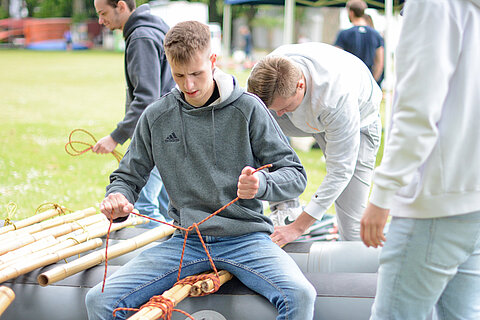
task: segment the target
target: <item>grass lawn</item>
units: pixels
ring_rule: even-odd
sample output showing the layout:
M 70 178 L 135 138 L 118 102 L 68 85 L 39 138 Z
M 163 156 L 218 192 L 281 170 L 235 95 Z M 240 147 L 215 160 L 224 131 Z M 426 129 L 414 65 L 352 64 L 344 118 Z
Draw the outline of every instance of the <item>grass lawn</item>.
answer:
M 125 90 L 122 53 L 95 51 L 51 52 L 39 52 L 24 50 L 0 50 L 0 96 L 2 100 L 0 111 L 0 218 L 6 218 L 7 203 L 12 202 L 17 205 L 16 213 L 12 218 L 17 220 L 32 215 L 37 207 L 45 203 L 57 203 L 73 210 L 77 210 L 97 205 L 103 198 L 109 175 L 117 166 L 117 162 L 112 155 L 98 155 L 91 152 L 75 157 L 68 155 L 64 148 L 71 130 L 81 128 L 88 130 L 98 139 L 110 133 L 124 114 Z M 298 152 L 308 174 L 308 186 L 301 198 L 305 204 L 321 182 L 325 174 L 324 165 L 319 165 L 321 151 L 313 150 L 309 152 Z M 249 71 L 224 70 L 237 76 L 241 84 L 245 84 Z M 129 142 L 117 149 L 124 154 Z M 78 140 L 89 142 L 88 136 L 78 136 Z

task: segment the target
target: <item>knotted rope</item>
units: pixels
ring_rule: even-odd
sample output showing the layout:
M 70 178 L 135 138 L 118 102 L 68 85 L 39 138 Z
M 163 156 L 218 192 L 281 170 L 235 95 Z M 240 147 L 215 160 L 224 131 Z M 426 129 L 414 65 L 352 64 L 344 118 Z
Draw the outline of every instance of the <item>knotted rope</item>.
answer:
M 205 292 L 204 295 L 216 292 L 220 286 L 220 281 L 218 272 L 211 256 L 204 242 L 199 229 L 198 226 L 210 219 L 240 199 L 238 196 L 237 197 L 199 222 L 191 225 L 190 227 L 186 228 L 155 219 L 135 212 L 131 212 L 132 214 L 164 224 L 176 228 L 185 232 L 177 279 L 176 285 L 181 284 L 187 284 L 192 285 L 201 280 L 211 279 L 213 281 L 214 287 L 210 292 Z M 194 228 L 208 257 L 211 266 L 215 274 L 202 274 L 185 278 L 185 279 L 180 280 L 182 265 L 188 235 Z M 150 301 L 140 308 L 118 308 L 114 310 L 113 315 L 115 316 L 116 311 L 122 310 L 127 311 L 137 311 L 147 306 L 159 308 L 163 311 L 162 317 L 166 320 L 170 320 L 172 312 L 175 311 L 180 312 L 192 319 L 194 319 L 188 313 L 174 308 L 175 303 L 169 299 L 159 295 L 151 298 Z M 102 287 L 102 293 L 104 290 L 107 271 L 107 258 L 108 242 L 111 226 L 113 221 L 110 218 L 110 225 L 107 234 L 107 242 L 105 250 L 105 269 Z M 252 172 L 252 174 L 266 168 L 272 167 L 272 164 L 268 164 L 258 168 Z
M 159 308 L 162 312 L 162 317 L 166 320 L 170 320 L 172 315 L 173 311 L 181 313 L 191 319 L 195 320 L 191 315 L 184 311 L 179 309 L 174 308 L 174 303 L 171 299 L 161 296 L 163 295 L 158 295 L 152 297 L 148 302 L 139 308 L 118 308 L 113 311 L 113 316 L 115 319 L 116 312 L 121 310 L 124 311 L 132 311 L 137 312 L 145 308 Z
M 75 129 L 70 133 L 69 137 L 69 141 L 66 143 L 65 147 L 65 151 L 70 155 L 74 156 L 78 156 L 83 154 L 93 149 L 94 145 L 97 143 L 97 139 L 91 133 L 84 129 Z M 72 136 L 78 132 L 80 132 L 85 134 L 89 136 L 94 142 L 94 144 L 89 143 L 87 142 L 76 140 L 72 140 Z M 115 150 L 114 150 L 110 153 L 116 158 L 119 163 L 122 158 L 124 156 L 119 152 Z M 75 148 L 75 144 L 83 145 L 84 146 L 88 146 L 84 149 L 80 150 Z M 72 150 L 69 150 L 69 146 L 70 148 Z
M 43 212 L 51 208 L 52 209 L 59 211 L 58 214 L 59 215 L 64 214 L 67 212 L 65 211 L 73 212 L 73 210 L 63 207 L 56 203 L 46 202 L 48 203 L 44 203 L 38 206 L 34 213 L 34 215 L 38 213 Z

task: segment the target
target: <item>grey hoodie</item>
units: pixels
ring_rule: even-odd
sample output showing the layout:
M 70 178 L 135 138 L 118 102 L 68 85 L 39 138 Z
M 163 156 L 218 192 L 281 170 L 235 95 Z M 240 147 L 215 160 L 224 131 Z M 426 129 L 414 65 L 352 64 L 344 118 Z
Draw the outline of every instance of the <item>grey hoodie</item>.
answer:
M 246 92 L 238 86 L 234 78 L 216 69 L 214 73 L 214 78 L 219 89 L 220 98 L 209 106 L 201 107 L 193 107 L 186 102 L 177 88 L 148 107 L 140 119 L 131 143 L 117 170 L 110 177 L 111 183 L 107 188 L 107 195 L 114 192 L 121 192 L 132 204 L 136 201 L 138 194 L 144 185 L 152 168 L 156 165 L 161 175 L 170 199 L 169 215 L 174 219 L 175 224 L 186 227 L 200 221 L 232 200 L 236 197 L 238 178 L 244 166 L 258 167 L 270 163 L 274 166 L 268 171 L 260 171 L 260 187 L 255 199 L 247 200 L 241 199 L 198 227 L 203 235 L 220 236 L 235 236 L 255 232 L 273 233 L 273 226 L 269 218 L 263 215 L 263 206 L 260 200 L 279 201 L 294 198 L 302 193 L 306 185 L 306 173 L 297 156 L 267 109 L 257 97 Z
M 167 24 L 160 18 L 151 14 L 148 4 L 146 4 L 140 6 L 131 14 L 124 27 L 123 32 L 125 40 L 125 55 L 124 62 L 126 83 L 127 89 L 126 95 L 125 116 L 123 120 L 118 123 L 117 127 L 111 134 L 112 138 L 118 143 L 123 144 L 127 139 L 132 137 L 136 125 L 140 116 L 148 105 L 170 91 L 175 85 L 164 51 L 163 46 L 164 37 L 169 28 Z

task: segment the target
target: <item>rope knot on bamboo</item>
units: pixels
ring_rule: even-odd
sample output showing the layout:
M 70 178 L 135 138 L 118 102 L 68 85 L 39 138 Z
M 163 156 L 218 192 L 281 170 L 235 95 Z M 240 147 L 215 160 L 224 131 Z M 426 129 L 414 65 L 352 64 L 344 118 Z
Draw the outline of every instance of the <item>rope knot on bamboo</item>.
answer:
M 4 226 L 12 225 L 14 228 L 14 230 L 17 230 L 17 227 L 11 219 L 14 214 L 15 214 L 17 207 L 17 206 L 15 203 L 11 202 L 9 202 L 6 207 L 7 207 L 7 216 L 4 221 Z
M 175 302 L 170 299 L 159 295 L 152 297 L 149 301 L 139 308 L 118 308 L 114 310 L 113 315 L 115 317 L 117 311 L 121 310 L 128 311 L 139 311 L 145 308 L 156 308 L 162 310 L 162 318 L 166 320 L 171 320 L 171 318 L 173 311 L 181 313 L 193 320 L 196 320 L 192 316 L 185 312 L 179 309 L 174 308 Z

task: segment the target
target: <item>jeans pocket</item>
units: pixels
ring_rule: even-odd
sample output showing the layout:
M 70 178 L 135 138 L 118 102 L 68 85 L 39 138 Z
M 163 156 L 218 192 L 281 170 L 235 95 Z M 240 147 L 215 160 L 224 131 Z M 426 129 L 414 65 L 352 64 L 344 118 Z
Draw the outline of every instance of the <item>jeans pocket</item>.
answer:
M 469 221 L 464 219 L 458 219 L 455 217 L 442 218 L 432 219 L 430 230 L 429 242 L 427 252 L 427 263 L 443 269 L 448 269 L 456 267 L 465 261 L 473 251 L 480 232 L 480 227 L 478 222 Z

